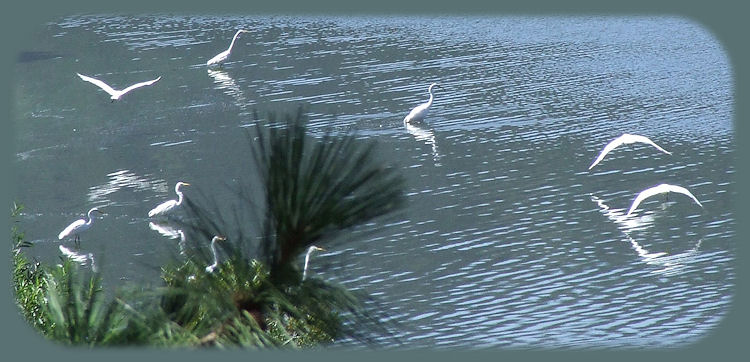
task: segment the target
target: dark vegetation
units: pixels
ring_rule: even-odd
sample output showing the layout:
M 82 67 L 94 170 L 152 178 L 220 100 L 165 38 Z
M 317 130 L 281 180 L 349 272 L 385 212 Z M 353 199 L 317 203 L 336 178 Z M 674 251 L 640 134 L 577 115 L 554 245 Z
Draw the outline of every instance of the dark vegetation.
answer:
M 49 266 L 30 261 L 21 251 L 29 245 L 14 224 L 12 231 L 14 266 L 14 285 L 18 304 L 25 319 L 45 336 L 60 343 L 89 346 L 112 345 L 136 345 L 202 347 L 307 347 L 325 345 L 340 339 L 352 339 L 368 344 L 374 343 L 376 337 L 390 336 L 391 326 L 385 324 L 375 301 L 367 295 L 315 277 L 303 280 L 299 259 L 312 244 L 330 247 L 346 241 L 336 237 L 355 227 L 389 214 L 403 206 L 403 178 L 392 168 L 382 166 L 374 157 L 375 145 L 356 140 L 354 135 L 311 137 L 306 127 L 304 113 L 302 109 L 279 122 L 271 115 L 268 123 L 246 132 L 251 148 L 247 164 L 237 166 L 249 169 L 247 179 L 234 186 L 237 203 L 233 205 L 217 205 L 206 193 L 198 191 L 183 204 L 183 218 L 171 220 L 189 234 L 194 246 L 162 267 L 162 285 L 148 290 L 126 288 L 109 297 L 102 289 L 101 277 L 95 269 L 81 267 L 62 256 L 60 265 Z M 221 261 L 211 273 L 205 268 L 214 261 L 207 242 L 215 235 L 224 235 L 228 240 L 217 244 Z M 11 215 L 14 221 L 23 208 L 15 205 Z

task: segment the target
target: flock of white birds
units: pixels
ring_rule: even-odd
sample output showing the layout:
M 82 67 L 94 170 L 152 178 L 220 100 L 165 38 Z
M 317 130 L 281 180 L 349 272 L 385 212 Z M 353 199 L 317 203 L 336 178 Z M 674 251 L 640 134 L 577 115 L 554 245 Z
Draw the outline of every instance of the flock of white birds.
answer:
M 668 184 L 660 184 L 642 191 L 635 198 L 627 213 L 628 217 L 647 198 L 660 194 L 672 192 L 686 195 L 702 207 L 704 207 L 693 194 L 684 187 Z M 650 145 L 667 154 L 672 154 L 644 136 L 625 133 L 608 143 L 589 167 L 589 171 L 602 161 L 606 155 L 621 145 L 637 143 L 642 143 Z M 80 78 L 97 86 L 109 94 L 112 102 L 119 99 L 130 91 L 143 87 L 152 85 L 161 79 L 161 77 L 147 81 L 137 83 L 120 90 L 116 90 L 101 80 L 77 73 Z M 87 219 L 78 219 L 65 228 L 58 236 L 60 240 L 70 237 L 74 237 L 77 245 L 80 239 L 80 233 L 90 228 L 94 219 L 94 213 L 105 214 L 98 208 L 94 207 L 87 212 Z M 413 108 L 403 120 L 405 125 L 424 121 L 434 100 L 434 88 L 443 88 L 437 83 L 432 83 L 428 88 L 429 97 L 428 101 Z M 183 200 L 183 195 L 179 188 L 191 185 L 185 182 L 177 182 L 174 189 L 179 199 L 165 201 L 148 212 L 148 217 L 157 217 L 166 215 L 180 206 Z M 249 32 L 241 28 L 234 35 L 228 49 L 218 54 L 206 62 L 208 67 L 219 66 L 227 60 L 236 41 L 240 34 Z M 223 236 L 217 235 L 211 241 L 210 247 L 214 255 L 214 263 L 205 268 L 207 272 L 212 272 L 218 265 L 215 243 L 227 239 Z M 305 278 L 310 255 L 314 251 L 323 249 L 316 246 L 311 246 L 306 254 L 303 278 Z
M 635 209 L 646 199 L 653 196 L 661 194 L 667 194 L 671 192 L 683 194 L 689 197 L 702 208 L 704 207 L 695 196 L 688 190 L 684 187 L 670 184 L 663 183 L 649 188 L 642 191 L 636 196 L 629 209 L 626 216 L 630 216 Z M 604 159 L 605 156 L 619 146 L 627 144 L 642 143 L 650 145 L 663 152 L 671 156 L 671 152 L 667 151 L 645 136 L 630 134 L 625 133 L 611 141 L 604 147 L 598 156 L 588 168 L 590 170 Z
M 107 215 L 96 206 L 88 211 L 86 219 L 79 219 L 73 222 L 61 231 L 58 236 L 59 241 L 73 236 L 77 247 L 80 241 L 80 234 L 90 228 L 95 218 L 95 213 L 102 215 Z M 152 85 L 161 79 L 161 76 L 151 80 L 137 83 L 120 90 L 115 89 L 103 81 L 80 73 L 76 73 L 82 80 L 94 84 L 109 94 L 112 102 L 116 101 L 129 92 L 139 88 Z M 182 204 L 184 197 L 180 188 L 191 184 L 181 181 L 176 183 L 174 190 L 178 197 L 176 200 L 168 200 L 153 208 L 148 214 L 149 219 L 168 215 L 175 210 Z M 250 32 L 241 28 L 235 34 L 228 48 L 207 61 L 206 65 L 210 67 L 222 65 L 228 58 L 235 43 L 240 34 Z M 210 242 L 210 248 L 215 262 L 205 268 L 206 272 L 213 272 L 219 264 L 216 243 L 226 240 L 226 236 L 215 235 Z M 84 261 L 87 257 L 91 259 L 93 266 L 93 255 L 89 253 L 84 256 L 60 245 L 61 252 L 67 257 L 80 262 Z M 310 246 L 306 254 L 302 280 L 306 278 L 310 255 L 313 251 L 326 250 L 315 246 Z M 432 102 L 432 87 L 430 87 L 430 100 L 427 106 L 422 105 L 421 118 L 424 118 L 427 109 Z

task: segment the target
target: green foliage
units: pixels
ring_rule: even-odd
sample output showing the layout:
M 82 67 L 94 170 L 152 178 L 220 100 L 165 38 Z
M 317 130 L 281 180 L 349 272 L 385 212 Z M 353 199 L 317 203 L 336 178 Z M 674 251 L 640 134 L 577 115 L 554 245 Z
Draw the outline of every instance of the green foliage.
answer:
M 88 346 L 109 345 L 196 346 L 268 348 L 301 348 L 330 343 L 339 338 L 353 338 L 366 341 L 372 331 L 385 331 L 378 319 L 365 310 L 365 302 L 371 302 L 366 294 L 351 292 L 340 286 L 314 278 L 303 280 L 296 262 L 309 244 L 330 241 L 340 232 L 396 210 L 404 204 L 403 179 L 391 168 L 384 167 L 375 161 L 374 144 L 361 144 L 351 135 L 338 137 L 328 134 L 317 140 L 308 135 L 301 109 L 295 117 L 288 117 L 283 127 L 257 128 L 258 141 L 251 144 L 262 192 L 239 192 L 233 218 L 221 213 L 228 205 L 217 205 L 208 198 L 201 203 L 196 189 L 182 206 L 189 216 L 181 225 L 189 230 L 197 248 L 190 248 L 185 258 L 162 267 L 163 287 L 148 291 L 141 291 L 107 300 L 102 288 L 100 275 L 63 258 L 63 264 L 48 269 L 28 262 L 18 250 L 29 245 L 15 226 L 12 231 L 14 256 L 14 284 L 23 315 L 45 335 L 62 343 Z M 227 240 L 217 244 L 222 256 L 217 267 L 210 272 L 205 267 L 214 261 L 208 250 L 208 241 L 215 235 L 228 236 Z M 259 213 L 263 217 L 253 219 L 260 227 L 247 232 L 248 222 L 239 215 L 248 211 Z M 21 208 L 16 205 L 11 216 L 17 216 Z M 262 199 L 255 204 L 253 197 Z
M 306 333 L 305 316 L 287 294 L 271 282 L 268 271 L 260 261 L 247 259 L 240 251 L 228 245 L 229 259 L 222 263 L 212 272 L 205 271 L 205 262 L 200 258 L 194 256 L 178 266 L 163 268 L 163 277 L 167 286 L 161 301 L 161 307 L 173 322 L 188 330 L 194 335 L 201 336 L 200 344 L 222 347 L 234 346 L 251 347 L 296 347 L 295 339 L 302 335 L 311 341 L 330 341 L 331 337 L 321 331 L 313 335 Z M 291 317 L 302 322 L 292 325 L 288 321 Z
M 12 254 L 13 256 L 13 285 L 17 303 L 25 319 L 34 327 L 43 332 L 49 329 L 50 322 L 42 308 L 44 301 L 46 285 L 43 271 L 39 262 L 30 262 L 21 251 L 24 248 L 31 247 L 32 244 L 24 240 L 24 235 L 15 224 L 18 220 L 15 220 L 23 210 L 23 206 L 18 204 L 14 203 L 11 214 L 14 224 L 11 228 Z
M 137 330 L 127 328 L 127 313 L 118 299 L 106 303 L 101 287 L 101 278 L 96 272 L 83 273 L 79 270 L 78 265 L 68 259 L 64 259 L 62 264 L 51 270 L 47 276 L 46 305 L 46 311 L 52 323 L 49 333 L 49 337 L 56 341 L 69 344 L 93 346 L 97 345 L 142 343 L 148 333 L 144 333 Z
M 367 295 L 351 293 L 342 287 L 314 279 L 302 280 L 297 260 L 311 243 L 331 240 L 340 232 L 396 210 L 403 205 L 403 180 L 394 169 L 381 166 L 374 158 L 374 144 L 358 142 L 353 135 L 337 136 L 326 134 L 319 140 L 309 136 L 301 109 L 295 117 L 286 117 L 286 123 L 257 127 L 257 141 L 250 137 L 260 189 L 248 183 L 238 193 L 239 205 L 217 205 L 194 189 L 183 206 L 191 223 L 185 225 L 200 239 L 196 254 L 179 266 L 165 269 L 164 278 L 170 293 L 162 299 L 162 307 L 172 320 L 201 336 L 202 343 L 223 346 L 304 347 L 328 343 L 342 337 L 367 340 L 368 331 L 385 331 L 376 318 L 365 312 L 363 301 L 368 301 Z M 228 240 L 218 244 L 224 261 L 210 274 L 204 268 L 213 261 L 205 246 L 214 235 L 228 236 Z M 262 215 L 262 227 L 249 231 L 248 223 L 240 216 L 254 213 Z M 234 217 L 219 216 L 228 208 L 234 211 Z M 207 326 L 205 320 L 219 321 Z
M 338 232 L 364 223 L 398 209 L 404 204 L 403 188 L 404 180 L 394 168 L 385 167 L 375 160 L 375 144 L 356 140 L 355 135 L 337 136 L 327 133 L 320 140 L 314 141 L 308 136 L 302 107 L 295 117 L 287 116 L 285 127 L 257 128 L 258 140 L 253 143 L 253 151 L 265 191 L 266 203 L 264 241 L 261 247 L 264 259 L 271 269 L 272 277 L 279 283 L 296 284 L 299 280 L 299 270 L 294 263 L 297 257 L 312 244 L 325 237 L 332 238 Z

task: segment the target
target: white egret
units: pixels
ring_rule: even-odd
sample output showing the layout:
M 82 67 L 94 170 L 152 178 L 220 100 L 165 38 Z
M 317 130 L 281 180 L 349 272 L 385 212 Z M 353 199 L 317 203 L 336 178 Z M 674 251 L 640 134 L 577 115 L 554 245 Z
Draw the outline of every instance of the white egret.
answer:
M 439 84 L 433 83 L 429 86 L 428 91 L 430 95 L 428 102 L 422 104 L 412 109 L 410 113 L 404 118 L 404 123 L 415 122 L 419 122 L 423 120 L 426 116 L 428 114 L 429 108 L 432 104 L 434 99 L 433 90 L 434 87 L 442 88 Z
M 624 144 L 640 143 L 644 143 L 649 144 L 653 146 L 659 150 L 667 154 L 671 155 L 671 153 L 662 148 L 645 136 L 629 134 L 626 133 L 616 138 L 607 144 L 602 150 L 594 162 L 589 166 L 589 170 L 599 163 L 608 153 L 617 147 Z
M 306 254 L 304 266 L 303 271 L 303 275 L 302 280 L 305 280 L 306 278 L 307 271 L 310 257 L 313 251 L 325 251 L 325 249 L 318 247 L 313 245 L 309 247 L 307 252 Z
M 206 65 L 209 66 L 219 65 L 223 63 L 228 57 L 236 40 L 240 34 L 244 32 L 249 33 L 249 31 L 243 29 L 239 29 L 235 34 L 232 40 L 228 49 L 218 54 L 209 60 L 207 61 Z
M 75 242 L 78 243 L 80 239 L 79 234 L 84 231 L 90 228 L 94 219 L 93 213 L 95 212 L 99 213 L 103 215 L 104 213 L 96 207 L 90 209 L 87 214 L 88 220 L 79 219 L 67 226 L 64 230 L 59 233 L 58 238 L 60 240 L 70 236 L 75 236 Z
M 109 94 L 110 94 L 112 102 L 119 99 L 125 94 L 137 88 L 151 85 L 160 80 L 161 76 L 155 79 L 148 81 L 137 83 L 130 86 L 122 90 L 116 90 L 102 81 L 91 77 L 76 73 L 82 80 L 86 81 L 98 86 Z
M 702 204 L 698 200 L 692 193 L 683 187 L 674 185 L 666 184 L 659 184 L 659 185 L 652 187 L 642 191 L 637 195 L 632 204 L 626 215 L 629 216 L 638 206 L 641 202 L 647 198 L 658 194 L 665 193 L 674 192 L 683 194 L 688 196 L 694 200 L 701 208 L 703 208 Z
M 206 272 L 212 273 L 214 270 L 218 265 L 218 256 L 216 248 L 216 242 L 218 241 L 222 241 L 226 240 L 226 237 L 220 236 L 214 236 L 211 241 L 210 248 L 212 252 L 214 259 L 214 263 L 210 265 L 205 268 Z
M 180 181 L 176 183 L 174 190 L 178 196 L 178 200 L 170 200 L 166 201 L 149 211 L 148 216 L 151 217 L 163 215 L 171 211 L 177 207 L 182 203 L 183 199 L 183 195 L 179 188 L 182 186 L 188 186 L 191 184 Z

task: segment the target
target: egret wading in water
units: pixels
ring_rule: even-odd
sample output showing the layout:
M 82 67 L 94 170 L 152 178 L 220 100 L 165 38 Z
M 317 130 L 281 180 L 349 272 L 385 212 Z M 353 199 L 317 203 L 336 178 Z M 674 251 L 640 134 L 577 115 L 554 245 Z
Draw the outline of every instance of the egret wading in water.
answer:
M 433 88 L 437 87 L 443 89 L 438 83 L 433 83 L 429 86 L 428 91 L 430 95 L 428 102 L 422 104 L 412 109 L 410 113 L 404 118 L 404 123 L 417 122 L 421 122 L 426 116 L 428 114 L 429 108 L 432 105 L 434 97 L 433 92 Z
M 82 80 L 86 81 L 98 86 L 109 94 L 110 94 L 112 102 L 121 98 L 125 94 L 137 88 L 151 85 L 160 80 L 161 76 L 155 79 L 148 81 L 137 83 L 130 86 L 122 90 L 116 90 L 102 81 L 91 77 L 76 73 Z
M 235 34 L 232 40 L 228 49 L 218 54 L 209 60 L 207 61 L 206 65 L 209 66 L 221 65 L 229 56 L 233 46 L 236 40 L 241 33 L 249 33 L 249 31 L 243 29 L 239 29 Z
M 182 186 L 189 186 L 189 183 L 181 182 L 177 182 L 174 189 L 176 194 L 178 195 L 178 200 L 170 200 L 166 201 L 149 211 L 148 215 L 149 217 L 160 216 L 164 215 L 172 211 L 182 203 L 183 199 L 183 195 L 179 188 Z
M 652 196 L 657 195 L 662 193 L 666 193 L 673 192 L 683 194 L 691 198 L 702 208 L 703 208 L 702 204 L 698 200 L 692 193 L 685 188 L 680 186 L 673 185 L 667 184 L 661 184 L 642 191 L 637 195 L 632 204 L 626 215 L 629 216 L 638 206 L 642 201 Z
M 226 237 L 220 236 L 214 236 L 211 241 L 210 246 L 211 251 L 213 255 L 214 260 L 213 264 L 210 265 L 205 268 L 205 272 L 212 273 L 218 265 L 218 256 L 216 248 L 216 242 L 218 241 L 222 241 L 226 240 Z
M 313 245 L 309 247 L 307 252 L 306 254 L 303 272 L 302 280 L 305 280 L 308 268 L 309 262 L 310 257 L 314 250 L 315 251 L 325 251 L 325 249 L 318 247 Z
M 613 150 L 617 147 L 624 144 L 641 143 L 649 144 L 653 146 L 659 150 L 671 156 L 671 152 L 667 151 L 655 143 L 645 136 L 629 134 L 626 133 L 608 143 L 602 150 L 598 156 L 593 163 L 589 166 L 589 170 L 599 163 L 609 152 Z
M 75 242 L 78 246 L 80 239 L 79 234 L 84 231 L 90 228 L 93 222 L 94 218 L 93 212 L 95 212 L 103 215 L 104 214 L 101 210 L 95 207 L 88 211 L 87 216 L 88 220 L 80 219 L 75 221 L 69 225 L 62 231 L 58 234 L 58 239 L 61 240 L 70 236 L 75 236 Z

